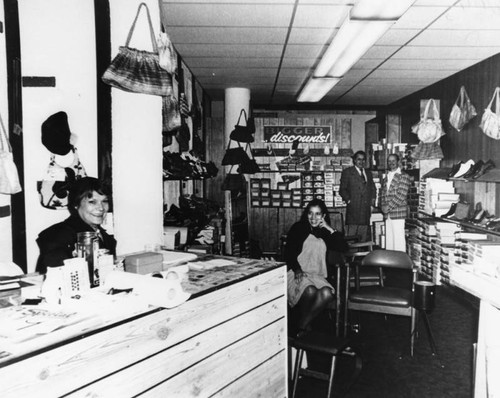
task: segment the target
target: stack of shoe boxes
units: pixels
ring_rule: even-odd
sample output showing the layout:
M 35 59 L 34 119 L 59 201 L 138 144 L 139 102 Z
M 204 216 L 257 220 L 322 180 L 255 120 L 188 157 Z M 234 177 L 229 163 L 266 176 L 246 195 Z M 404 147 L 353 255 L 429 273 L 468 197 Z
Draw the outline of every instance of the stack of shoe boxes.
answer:
M 269 178 L 261 178 L 263 179 L 252 178 L 250 181 L 250 187 L 251 207 L 271 207 L 271 190 L 270 188 L 271 182 Z

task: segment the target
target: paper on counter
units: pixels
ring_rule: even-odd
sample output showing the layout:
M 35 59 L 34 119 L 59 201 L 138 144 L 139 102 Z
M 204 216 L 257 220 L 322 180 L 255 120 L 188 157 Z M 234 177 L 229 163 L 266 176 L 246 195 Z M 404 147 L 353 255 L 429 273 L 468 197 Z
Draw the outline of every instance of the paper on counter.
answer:
M 213 260 L 204 261 L 190 262 L 188 265 L 190 269 L 199 271 L 202 270 L 208 270 L 216 268 L 229 266 L 233 265 L 237 265 L 237 262 L 231 260 L 223 259 L 211 259 Z
M 163 257 L 163 265 L 167 267 L 197 259 L 199 257 L 195 254 L 186 252 L 173 251 L 161 250 L 158 252 L 161 253 Z
M 162 279 L 149 276 L 125 272 L 112 271 L 107 276 L 104 286 L 107 289 L 119 289 L 117 290 L 133 289 L 132 294 L 151 305 L 166 308 L 173 308 L 185 302 L 191 295 L 183 291 L 180 280 L 176 279 Z

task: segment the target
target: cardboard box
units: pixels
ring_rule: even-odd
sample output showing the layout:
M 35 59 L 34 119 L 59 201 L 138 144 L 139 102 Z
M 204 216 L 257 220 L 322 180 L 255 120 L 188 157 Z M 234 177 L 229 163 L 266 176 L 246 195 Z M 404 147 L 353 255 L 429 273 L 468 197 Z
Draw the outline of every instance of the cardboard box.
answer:
M 187 239 L 188 235 L 188 228 L 186 227 L 169 226 L 165 226 L 163 227 L 164 233 L 168 231 L 180 231 L 180 237 L 179 244 L 182 245 L 186 244 Z
M 130 255 L 125 257 L 124 263 L 125 271 L 140 274 L 146 274 L 154 272 L 159 272 L 163 270 L 163 256 L 161 253 L 153 252 L 142 252 L 136 254 Z
M 163 245 L 166 249 L 170 250 L 174 250 L 180 246 L 180 240 L 181 232 L 177 229 L 178 230 L 172 229 L 170 229 L 166 231 L 164 229 L 163 238 Z

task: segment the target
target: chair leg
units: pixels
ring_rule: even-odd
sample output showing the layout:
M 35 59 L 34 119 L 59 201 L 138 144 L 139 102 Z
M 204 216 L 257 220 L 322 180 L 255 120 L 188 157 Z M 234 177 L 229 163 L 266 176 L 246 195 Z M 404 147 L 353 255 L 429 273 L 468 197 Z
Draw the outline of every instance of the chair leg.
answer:
M 305 351 L 301 349 L 297 349 L 297 357 L 296 357 L 294 373 L 293 377 L 292 398 L 295 398 L 296 391 L 298 383 L 299 373 L 302 362 L 304 352 Z
M 328 389 L 327 398 L 331 398 L 331 396 L 333 388 L 333 384 L 334 374 L 335 370 L 336 356 L 332 356 L 332 362 L 330 372 L 329 382 Z
M 412 307 L 411 312 L 411 327 L 410 334 L 411 332 L 410 339 L 410 356 L 413 357 L 414 351 L 414 345 L 416 328 L 417 320 L 417 311 L 416 309 Z

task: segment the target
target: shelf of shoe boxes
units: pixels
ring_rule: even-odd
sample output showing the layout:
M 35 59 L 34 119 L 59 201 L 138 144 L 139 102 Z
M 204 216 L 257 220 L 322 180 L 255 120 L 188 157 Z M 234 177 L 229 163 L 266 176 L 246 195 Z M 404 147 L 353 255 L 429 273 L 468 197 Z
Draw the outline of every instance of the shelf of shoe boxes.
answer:
M 328 208 L 342 208 L 346 206 L 339 193 L 341 172 L 344 168 L 352 166 L 352 158 L 348 156 L 333 156 L 328 157 L 327 162 L 313 159 L 304 164 L 298 163 L 278 163 L 278 171 L 281 176 L 282 183 L 276 177 L 260 178 L 251 178 L 250 183 L 251 207 L 298 208 L 303 208 L 314 198 L 323 200 Z
M 420 215 L 417 221 L 416 235 L 409 242 L 410 255 L 420 269 L 420 273 L 438 285 L 443 284 L 453 284 L 454 274 L 466 272 L 477 275 L 482 282 L 486 281 L 500 287 L 500 270 L 497 259 L 500 249 L 500 234 L 482 227 L 472 222 L 484 221 L 484 210 L 479 206 L 470 218 L 453 219 L 445 217 L 453 217 L 454 209 L 453 205 L 461 200 L 461 195 L 457 193 L 454 181 L 434 178 L 428 176 L 441 176 L 451 171 L 442 169 L 429 172 L 420 183 L 420 198 L 419 209 Z

